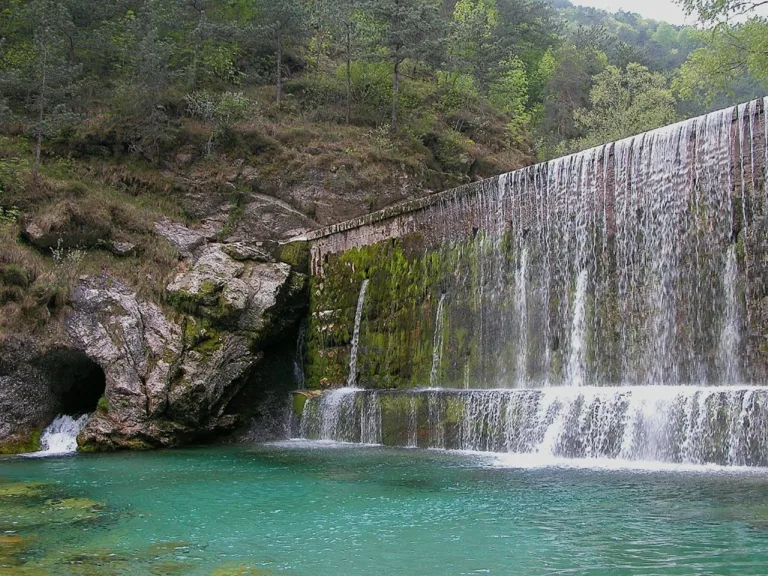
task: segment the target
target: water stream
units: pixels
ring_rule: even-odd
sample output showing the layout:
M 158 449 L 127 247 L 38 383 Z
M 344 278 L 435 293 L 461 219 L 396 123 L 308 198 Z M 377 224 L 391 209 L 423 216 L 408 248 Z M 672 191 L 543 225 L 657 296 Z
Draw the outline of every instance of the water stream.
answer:
M 57 456 L 75 453 L 77 449 L 77 436 L 87 423 L 89 416 L 90 415 L 86 414 L 76 418 L 68 415 L 61 414 L 55 418 L 53 422 L 44 430 L 40 440 L 41 446 L 41 450 L 30 455 L 36 457 Z
M 354 387 L 357 381 L 357 359 L 363 308 L 365 303 L 365 296 L 369 280 L 365 279 L 362 283 L 358 299 L 355 316 L 350 358 L 349 371 L 347 382 L 347 387 Z
M 433 341 L 432 365 L 430 373 L 430 387 L 438 386 L 438 381 L 439 369 L 442 361 L 444 332 L 444 306 L 446 294 L 442 294 L 440 298 L 436 314 L 435 327 Z

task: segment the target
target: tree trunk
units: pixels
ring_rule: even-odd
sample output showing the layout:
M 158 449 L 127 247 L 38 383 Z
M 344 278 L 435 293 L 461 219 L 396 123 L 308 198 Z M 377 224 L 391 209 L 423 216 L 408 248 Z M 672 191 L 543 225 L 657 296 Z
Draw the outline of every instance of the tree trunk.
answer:
M 276 34 L 277 44 L 277 55 L 276 78 L 276 103 L 280 104 L 281 100 L 282 78 L 281 76 L 282 72 L 282 36 L 281 31 L 282 30 L 278 29 Z
M 206 15 L 205 10 L 200 10 L 197 29 L 195 31 L 195 38 L 192 64 L 190 72 L 190 85 L 193 89 L 197 85 L 199 62 L 199 58 L 203 36 L 206 19 Z
M 41 66 L 41 80 L 39 98 L 38 102 L 39 112 L 37 131 L 36 135 L 35 158 L 32 171 L 33 179 L 37 180 L 40 166 L 43 131 L 43 125 L 45 117 L 45 95 L 47 88 L 47 50 L 41 35 L 40 40 L 40 49 L 42 57 Z
M 397 132 L 398 128 L 399 99 L 400 83 L 400 73 L 399 69 L 401 61 L 397 60 L 394 62 L 393 83 L 393 91 L 392 114 L 390 130 L 391 135 L 393 135 Z
M 351 118 L 351 32 L 348 26 L 347 28 L 346 35 L 346 124 L 350 124 Z

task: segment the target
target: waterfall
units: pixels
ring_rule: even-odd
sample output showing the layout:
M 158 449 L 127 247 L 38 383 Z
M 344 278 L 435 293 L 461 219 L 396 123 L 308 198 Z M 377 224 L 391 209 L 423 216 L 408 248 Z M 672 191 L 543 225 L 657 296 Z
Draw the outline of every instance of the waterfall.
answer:
M 528 326 L 527 303 L 527 279 L 528 257 L 528 250 L 524 247 L 521 252 L 520 264 L 515 273 L 515 308 L 518 330 L 517 346 L 518 346 L 516 363 L 517 381 L 517 386 L 521 388 L 525 386 L 527 382 L 527 361 L 528 341 L 527 332 Z
M 444 318 L 444 303 L 446 295 L 444 292 L 440 298 L 436 314 L 433 344 L 432 365 L 430 375 L 430 387 L 436 387 L 438 378 L 440 366 L 442 360 L 443 346 Z
M 303 437 L 381 444 L 383 439 L 391 446 L 413 446 L 413 429 L 427 427 L 430 435 L 420 447 L 539 455 L 575 458 L 610 458 L 631 461 L 655 461 L 675 463 L 768 466 L 768 455 L 764 449 L 768 439 L 768 387 L 628 386 L 611 388 L 581 387 L 533 389 L 372 391 L 358 390 L 341 392 L 346 402 L 322 398 L 309 400 L 306 407 L 313 424 L 302 429 Z M 343 426 L 334 425 L 335 434 L 328 435 L 327 421 L 344 422 Z M 427 412 L 414 412 L 413 405 L 427 402 Z M 421 419 L 413 426 L 400 427 L 414 416 Z M 338 399 L 340 391 L 325 395 Z
M 350 356 L 349 371 L 347 381 L 347 387 L 354 387 L 357 382 L 357 362 L 359 339 L 363 308 L 364 308 L 365 296 L 369 280 L 365 279 L 362 283 L 358 299 L 356 310 L 352 343 Z
M 735 246 L 731 246 L 728 250 L 722 276 L 723 290 L 725 297 L 725 312 L 721 328 L 718 356 L 721 366 L 721 371 L 726 382 L 733 385 L 738 384 L 741 378 L 739 356 L 741 340 L 740 333 L 741 309 L 738 299 L 738 284 L 739 280 L 736 250 Z
M 299 433 L 301 437 L 312 437 L 316 439 L 353 442 L 359 441 L 359 433 L 355 433 L 353 421 L 357 409 L 355 405 L 357 388 L 342 388 L 327 392 L 318 399 L 308 399 L 304 411 L 300 424 Z
M 299 330 L 293 364 L 294 380 L 297 388 L 300 389 L 304 388 L 305 383 L 304 357 L 306 342 L 307 323 L 302 320 Z
M 418 427 L 417 404 L 417 399 L 415 395 L 411 395 L 409 399 L 409 409 L 407 425 L 408 427 L 408 438 L 406 447 L 411 448 L 416 448 L 418 445 Z
M 486 180 L 460 190 L 438 194 L 404 216 L 387 212 L 384 221 L 326 237 L 316 247 L 318 260 L 373 240 L 378 243 L 355 254 L 356 265 L 377 267 L 376 285 L 364 303 L 367 279 L 360 288 L 347 387 L 357 383 L 357 352 L 363 304 L 366 310 L 366 341 L 374 343 L 364 380 L 378 391 L 348 391 L 342 400 L 310 399 L 302 437 L 400 446 L 538 454 L 546 456 L 768 466 L 768 392 L 761 325 L 765 234 L 768 224 L 768 123 L 764 120 L 768 97 Z M 322 361 L 335 355 L 336 301 L 317 296 L 318 315 L 328 319 L 317 329 L 329 343 Z M 344 257 L 324 263 L 329 296 L 350 285 Z M 429 389 L 403 390 L 422 385 L 429 370 Z M 339 329 L 345 337 L 351 325 Z
M 44 430 L 40 440 L 41 446 L 41 450 L 33 454 L 35 456 L 48 456 L 61 455 L 73 453 L 77 450 L 77 443 L 76 439 L 81 430 L 85 427 L 90 415 L 86 414 L 76 418 L 62 414 L 55 418 L 53 422 Z
M 568 369 L 568 383 L 572 386 L 581 386 L 585 384 L 586 361 L 585 355 L 586 353 L 586 297 L 588 276 L 586 270 L 580 273 L 576 285 L 573 308 L 573 313 L 571 333 L 570 354 Z

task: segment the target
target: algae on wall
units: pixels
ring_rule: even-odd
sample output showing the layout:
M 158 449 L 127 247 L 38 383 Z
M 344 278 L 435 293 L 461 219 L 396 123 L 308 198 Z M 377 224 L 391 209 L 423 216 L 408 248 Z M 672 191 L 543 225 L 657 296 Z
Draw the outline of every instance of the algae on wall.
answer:
M 521 329 L 514 311 L 515 272 L 518 267 L 517 251 L 506 234 L 498 241 L 479 233 L 475 238 L 428 249 L 419 234 L 407 236 L 329 256 L 322 278 L 314 277 L 311 298 L 311 320 L 308 344 L 308 386 L 317 388 L 323 380 L 330 385 L 339 385 L 346 381 L 349 365 L 349 350 L 358 296 L 363 279 L 370 279 L 364 304 L 358 356 L 359 384 L 367 388 L 408 388 L 429 386 L 434 353 L 440 353 L 436 368 L 438 384 L 445 387 L 498 386 L 501 379 L 516 378 L 516 333 Z M 439 303 L 444 294 L 445 308 L 441 339 L 435 332 Z M 442 341 L 442 350 L 435 350 L 435 340 Z M 535 366 L 536 358 L 531 354 L 530 366 Z

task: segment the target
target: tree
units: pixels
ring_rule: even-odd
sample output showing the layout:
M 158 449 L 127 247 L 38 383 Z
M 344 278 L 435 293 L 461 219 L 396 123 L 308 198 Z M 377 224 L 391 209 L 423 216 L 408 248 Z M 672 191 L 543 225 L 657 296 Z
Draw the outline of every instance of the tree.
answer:
M 700 97 L 709 103 L 720 94 L 733 92 L 733 87 L 748 75 L 768 87 L 768 17 L 758 15 L 758 9 L 768 6 L 768 0 L 678 0 L 688 14 L 696 15 L 706 29 L 697 33 L 698 38 L 704 45 L 693 52 L 682 67 L 678 87 L 682 96 L 688 98 Z
M 365 0 L 327 0 L 319 3 L 320 19 L 331 31 L 333 36 L 339 43 L 344 56 L 345 70 L 345 120 L 348 125 L 351 119 L 352 82 L 352 61 L 357 49 L 357 42 L 362 29 L 361 21 L 364 17 Z
M 276 52 L 276 67 L 275 71 L 276 101 L 279 105 L 282 97 L 283 61 L 285 49 L 292 44 L 296 44 L 304 38 L 307 32 L 308 21 L 305 3 L 301 0 L 255 0 L 259 17 L 259 25 L 256 32 L 262 32 L 266 34 Z
M 225 92 L 217 97 L 206 90 L 193 92 L 185 97 L 188 112 L 191 116 L 199 118 L 211 126 L 212 131 L 206 144 L 206 155 L 211 156 L 213 149 L 213 143 L 215 138 L 223 134 L 237 122 L 246 119 L 252 112 L 254 107 L 252 102 L 240 92 Z
M 624 71 L 614 66 L 609 66 L 595 77 L 595 82 L 590 94 L 590 108 L 577 110 L 575 114 L 575 122 L 587 135 L 574 141 L 573 149 L 582 149 L 613 141 L 660 127 L 675 122 L 677 118 L 675 97 L 664 74 L 650 72 L 646 67 L 636 63 L 630 63 Z
M 574 139 L 584 135 L 574 119 L 575 110 L 589 107 L 591 89 L 594 79 L 608 64 L 608 58 L 602 48 L 604 39 L 601 28 L 586 29 L 580 28 L 573 40 L 565 43 L 548 58 L 541 62 L 547 65 L 547 71 L 541 75 L 547 79 L 544 89 L 544 95 L 538 128 L 544 142 L 545 148 L 551 149 L 561 142 Z
M 417 60 L 432 57 L 440 44 L 441 35 L 439 13 L 439 3 L 435 0 L 370 0 L 370 11 L 379 24 L 380 32 L 380 44 L 384 56 L 392 65 L 393 90 L 392 111 L 390 129 L 393 134 L 398 130 L 401 66 L 406 59 Z
M 503 47 L 500 36 L 496 32 L 499 25 L 499 17 L 496 0 L 459 0 L 455 7 L 452 21 L 450 41 L 450 54 L 453 66 L 471 76 L 480 95 L 486 97 L 500 62 L 504 60 Z
M 730 22 L 743 17 L 750 17 L 754 16 L 757 10 L 764 6 L 768 6 L 768 0 L 674 0 L 677 4 L 681 5 L 687 14 L 697 16 L 701 23 L 711 26 L 726 22 Z
M 75 94 L 76 81 L 81 69 L 70 61 L 69 36 L 64 32 L 73 30 L 71 17 L 64 3 L 51 0 L 34 0 L 24 7 L 23 17 L 29 25 L 31 36 L 28 41 L 16 45 L 14 54 L 3 53 L 3 91 L 24 100 L 19 110 L 23 110 L 22 117 L 35 141 L 35 152 L 32 173 L 36 179 L 39 172 L 43 139 L 55 136 L 65 126 L 75 118 L 70 106 Z M 4 116 L 8 117 L 10 109 L 4 102 Z

